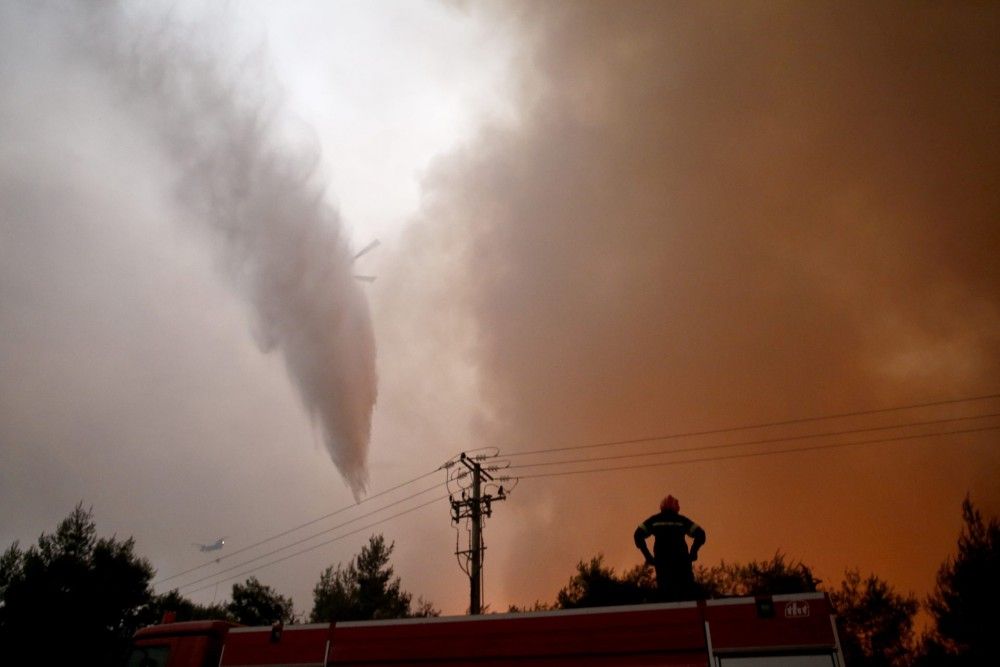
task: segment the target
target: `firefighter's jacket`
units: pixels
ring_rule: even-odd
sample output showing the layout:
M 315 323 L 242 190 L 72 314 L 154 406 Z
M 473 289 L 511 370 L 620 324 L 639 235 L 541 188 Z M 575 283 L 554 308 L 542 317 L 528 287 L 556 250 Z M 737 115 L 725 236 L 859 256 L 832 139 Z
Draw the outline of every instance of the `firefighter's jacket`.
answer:
M 636 545 L 645 554 L 649 554 L 644 541 L 650 536 L 655 537 L 653 552 L 653 559 L 660 563 L 678 563 L 689 562 L 706 540 L 705 531 L 693 521 L 685 516 L 669 511 L 663 511 L 650 517 L 640 524 L 633 535 Z M 690 554 L 686 541 L 687 536 L 694 538 Z

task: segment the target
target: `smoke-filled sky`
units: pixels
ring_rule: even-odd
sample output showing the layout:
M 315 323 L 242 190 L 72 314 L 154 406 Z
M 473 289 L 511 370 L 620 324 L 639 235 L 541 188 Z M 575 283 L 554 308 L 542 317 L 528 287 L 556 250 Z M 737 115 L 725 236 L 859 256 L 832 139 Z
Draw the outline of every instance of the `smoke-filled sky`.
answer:
M 619 570 L 640 562 L 630 534 L 669 491 L 709 534 L 701 562 L 763 560 L 779 550 L 835 585 L 848 567 L 877 573 L 902 590 L 926 595 L 960 528 L 960 503 L 967 493 L 984 511 L 1000 512 L 1000 263 L 998 137 L 1000 9 L 987 3 L 245 3 L 225 7 L 6 2 L 0 12 L 0 546 L 32 542 L 80 502 L 93 507 L 101 534 L 132 535 L 163 579 L 207 562 L 192 544 L 227 538 L 220 562 L 157 584 L 204 602 L 225 597 L 234 575 L 252 572 L 309 611 L 311 590 L 324 566 L 349 559 L 376 530 L 397 543 L 394 561 L 405 588 L 454 614 L 468 605 L 439 464 L 463 450 L 498 448 L 520 481 L 487 523 L 486 600 L 495 609 L 553 599 L 579 560 L 601 553 Z M 738 427 L 920 404 L 909 409 L 748 429 Z M 724 429 L 728 432 L 577 449 L 562 448 Z M 339 514 L 244 552 L 255 543 L 343 508 Z M 382 245 L 354 262 L 352 256 L 375 237 Z

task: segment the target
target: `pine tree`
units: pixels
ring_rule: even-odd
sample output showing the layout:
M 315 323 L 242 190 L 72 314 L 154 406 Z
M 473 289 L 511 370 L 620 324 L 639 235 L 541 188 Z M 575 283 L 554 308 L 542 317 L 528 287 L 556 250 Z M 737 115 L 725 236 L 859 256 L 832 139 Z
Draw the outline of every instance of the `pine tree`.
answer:
M 706 597 L 749 596 L 815 592 L 821 582 L 813 573 L 810 567 L 801 562 L 786 562 L 785 555 L 778 551 L 772 559 L 763 561 L 752 561 L 746 564 L 722 562 L 718 565 L 709 568 L 701 567 L 696 568 L 696 582 Z
M 127 648 L 132 635 L 146 620 L 144 612 L 152 599 L 151 580 L 154 571 L 148 561 L 135 555 L 133 539 L 98 538 L 91 510 L 84 509 L 81 502 L 58 526 L 55 534 L 41 534 L 37 544 L 22 551 L 16 543 L 6 550 L 0 560 L 0 643 L 10 655 L 37 655 L 42 646 L 45 651 L 43 662 L 47 664 L 115 664 Z M 54 623 L 60 628 L 60 640 L 54 643 L 50 634 Z
M 415 615 L 432 616 L 438 613 L 429 603 L 419 599 L 415 610 L 411 607 L 412 595 L 402 590 L 400 579 L 395 576 L 390 560 L 395 543 L 386 544 L 383 535 L 371 536 L 368 544 L 362 550 L 346 567 L 340 564 L 326 568 L 314 590 L 314 604 L 311 616 L 313 622 L 401 618 Z
M 927 604 L 934 622 L 933 633 L 925 640 L 923 662 L 929 665 L 975 665 L 1000 664 L 1000 645 L 996 644 L 995 635 L 1000 625 L 1000 610 L 996 604 L 1000 591 L 1000 523 L 995 516 L 986 521 L 967 496 L 962 505 L 964 527 L 959 537 L 957 554 L 942 565 L 938 572 L 936 587 Z
M 250 577 L 244 584 L 234 584 L 232 590 L 231 601 L 226 607 L 229 617 L 239 623 L 246 625 L 268 625 L 276 622 L 291 623 L 295 621 L 293 605 L 291 598 L 280 595 L 271 587 L 263 584 L 254 577 Z
M 911 664 L 913 647 L 913 621 L 920 604 L 915 597 L 898 593 L 887 583 L 872 573 L 863 580 L 858 570 L 848 570 L 839 589 L 831 592 L 830 597 L 836 611 L 839 631 L 845 655 L 845 662 L 853 667 L 901 667 Z

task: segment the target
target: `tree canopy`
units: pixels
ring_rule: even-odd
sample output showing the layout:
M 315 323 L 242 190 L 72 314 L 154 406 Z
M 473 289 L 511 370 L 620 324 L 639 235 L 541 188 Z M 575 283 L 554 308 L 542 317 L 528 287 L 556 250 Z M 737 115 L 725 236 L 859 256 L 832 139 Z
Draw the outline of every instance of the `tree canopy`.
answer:
M 226 607 L 229 617 L 236 622 L 246 625 L 268 625 L 276 622 L 291 623 L 295 620 L 293 605 L 291 598 L 280 595 L 272 588 L 259 582 L 256 577 L 251 577 L 243 584 L 233 584 L 231 600 Z
M 710 568 L 696 567 L 696 584 L 702 598 L 807 592 L 816 591 L 819 581 L 804 563 L 789 563 L 780 552 L 771 559 L 744 564 L 723 562 Z M 588 561 L 579 561 L 577 570 L 566 586 L 557 593 L 555 607 L 564 609 L 595 606 L 609 606 L 652 602 L 658 600 L 655 577 L 651 568 L 641 564 L 618 575 L 613 568 L 605 565 L 603 555 L 599 554 Z
M 383 535 L 373 535 L 358 555 L 345 566 L 341 565 L 326 567 L 314 589 L 314 604 L 310 618 L 314 622 L 400 618 L 404 617 L 437 615 L 437 611 L 428 603 L 419 600 L 415 610 L 412 605 L 412 595 L 402 589 L 400 579 L 394 576 L 394 570 L 390 563 L 394 543 L 386 544 Z
M 577 571 L 570 579 L 567 585 L 557 593 L 556 608 L 568 609 L 597 606 L 607 606 L 644 603 L 655 599 L 655 582 L 648 567 L 638 566 L 620 575 L 616 574 L 614 568 L 605 565 L 603 555 L 599 554 L 588 561 L 580 561 L 577 565 Z
M 854 666 L 887 667 L 902 667 L 911 663 L 914 648 L 913 635 L 914 618 L 920 604 L 913 595 L 899 594 L 887 583 L 872 573 L 863 579 L 858 569 L 847 571 L 839 588 L 830 592 L 830 598 L 837 615 L 838 627 L 846 664 Z
M 14 542 L 0 558 L 0 640 L 10 655 L 35 655 L 41 645 L 46 647 L 45 662 L 53 664 L 113 664 L 128 646 L 132 634 L 147 621 L 145 611 L 152 598 L 151 579 L 154 571 L 148 561 L 135 555 L 133 539 L 98 538 L 91 509 L 84 509 L 82 502 L 61 522 L 53 534 L 41 534 L 37 544 L 23 550 Z M 54 622 L 61 628 L 59 642 L 52 641 L 51 628 Z
M 778 551 L 772 559 L 761 561 L 752 561 L 746 564 L 722 562 L 718 565 L 707 568 L 699 566 L 696 570 L 696 580 L 705 597 L 750 596 L 815 592 L 821 582 L 813 573 L 810 567 L 801 562 L 788 562 L 783 554 Z
M 925 639 L 923 662 L 929 665 L 975 665 L 1000 664 L 1000 648 L 994 638 L 1000 623 L 1000 612 L 996 604 L 1000 591 L 1000 522 L 995 516 L 986 521 L 967 496 L 962 505 L 963 528 L 959 537 L 957 554 L 948 558 L 938 571 L 935 590 L 926 603 L 933 620 L 933 632 Z
M 148 606 L 146 617 L 146 624 L 152 624 L 159 623 L 167 612 L 172 613 L 175 621 L 210 620 L 222 620 L 237 621 L 230 612 L 226 603 L 218 602 L 207 605 L 200 605 L 186 598 L 179 593 L 176 588 L 163 594 L 155 596 Z

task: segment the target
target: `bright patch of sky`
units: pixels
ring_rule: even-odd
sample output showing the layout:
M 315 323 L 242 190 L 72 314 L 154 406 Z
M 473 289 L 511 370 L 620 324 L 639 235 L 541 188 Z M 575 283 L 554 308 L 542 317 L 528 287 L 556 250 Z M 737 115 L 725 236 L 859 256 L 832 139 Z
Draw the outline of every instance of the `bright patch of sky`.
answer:
M 355 247 L 397 233 L 420 204 L 420 175 L 434 156 L 449 151 L 470 137 L 483 119 L 510 119 L 514 112 L 506 95 L 508 68 L 512 53 L 511 40 L 477 11 L 438 2 L 302 1 L 281 3 L 258 0 L 233 5 L 241 28 L 252 40 L 263 35 L 267 59 L 285 93 L 286 112 L 314 130 L 323 150 L 321 169 L 329 186 L 328 197 L 338 206 Z

